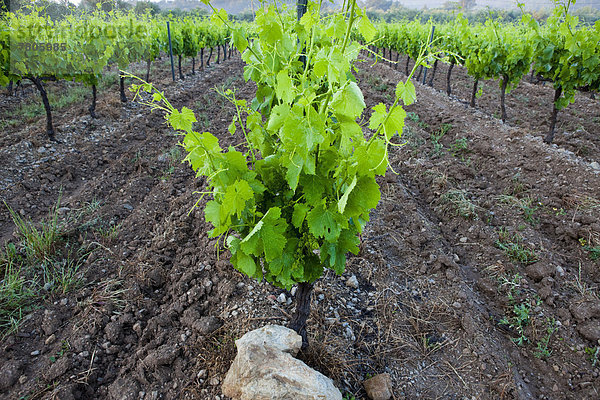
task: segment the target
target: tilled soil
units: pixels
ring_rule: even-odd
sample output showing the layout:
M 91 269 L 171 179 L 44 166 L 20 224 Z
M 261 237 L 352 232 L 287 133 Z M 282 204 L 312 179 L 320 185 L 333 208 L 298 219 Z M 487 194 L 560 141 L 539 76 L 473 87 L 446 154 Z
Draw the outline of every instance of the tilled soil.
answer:
M 504 125 L 485 109 L 473 109 L 435 89 L 417 84 L 417 103 L 406 108 L 410 112 L 402 141 L 407 143 L 390 151 L 393 170 L 381 179 L 382 199 L 362 237 L 361 253 L 348 259 L 347 271 L 341 278 L 330 272 L 316 283 L 309 326 L 310 347 L 300 358 L 332 378 L 343 392 L 365 399 L 361 384 L 365 378 L 385 371 L 391 374 L 396 398 L 415 399 L 530 399 L 598 399 L 598 370 L 584 350 L 600 345 L 599 267 L 582 244 L 600 246 L 600 175 L 590 164 L 598 152 L 574 153 L 567 145 L 544 145 L 538 130 L 510 118 Z M 293 294 L 249 279 L 233 269 L 215 241 L 209 239 L 201 208 L 208 199 L 200 199 L 205 182 L 179 161 L 183 155 L 174 149 L 178 139 L 164 124 L 163 117 L 138 104 L 120 105 L 117 92 L 101 94 L 98 121 L 85 116 L 85 104 L 69 110 L 59 123 L 59 143 L 45 143 L 41 137 L 42 122 L 5 134 L 2 150 L 2 200 L 19 213 L 39 221 L 62 192 L 60 214 L 79 246 L 91 251 L 80 268 L 82 285 L 64 294 L 51 290 L 16 332 L 1 340 L 0 396 L 9 399 L 173 399 L 178 398 L 223 399 L 219 386 L 235 354 L 234 340 L 248 330 L 270 323 L 285 324 L 293 309 Z M 242 80 L 242 62 L 236 57 L 172 85 L 166 69 L 156 80 L 176 107 L 188 106 L 196 111 L 199 128 L 218 134 L 224 145 L 241 143 L 242 139 L 226 132 L 233 110 L 210 88 L 235 86 L 238 97 L 252 99 L 255 86 Z M 364 63 L 358 77 L 368 106 L 388 101 L 403 74 L 385 65 Z M 8 241 L 14 228 L 7 209 L 0 211 L 0 234 Z M 539 89 L 525 83 L 517 88 L 530 96 Z M 520 120 L 537 123 L 536 114 L 521 114 Z M 584 126 L 586 131 L 598 130 L 598 123 Z

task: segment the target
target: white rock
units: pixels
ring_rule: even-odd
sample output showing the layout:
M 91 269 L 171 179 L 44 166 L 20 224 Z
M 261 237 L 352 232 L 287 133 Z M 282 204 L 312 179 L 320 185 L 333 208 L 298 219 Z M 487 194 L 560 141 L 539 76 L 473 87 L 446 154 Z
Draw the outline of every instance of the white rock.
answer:
M 363 384 L 369 398 L 373 400 L 389 400 L 392 396 L 392 384 L 390 376 L 387 372 L 383 374 L 379 374 L 365 381 Z
M 359 284 L 357 279 L 355 275 L 352 275 L 346 282 L 346 286 L 356 289 L 359 287 Z
M 593 161 L 595 162 L 590 163 L 590 166 L 595 170 L 600 170 L 600 165 L 597 161 Z
M 286 297 L 284 293 L 282 293 L 277 297 L 277 301 L 282 304 L 286 302 Z
M 249 332 L 235 342 L 238 352 L 223 382 L 222 389 L 224 395 L 236 400 L 281 400 L 286 399 L 309 400 L 341 400 L 342 396 L 331 380 L 308 366 L 294 357 L 300 349 L 302 342 L 301 337 L 293 330 L 277 325 L 267 325 L 262 328 Z

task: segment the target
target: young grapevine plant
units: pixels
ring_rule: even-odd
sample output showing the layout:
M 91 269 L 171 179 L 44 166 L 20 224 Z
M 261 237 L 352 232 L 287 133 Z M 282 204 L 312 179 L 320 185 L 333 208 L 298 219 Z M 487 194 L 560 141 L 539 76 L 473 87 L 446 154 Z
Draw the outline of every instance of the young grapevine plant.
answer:
M 256 97 L 250 102 L 237 98 L 233 90 L 221 93 L 235 106 L 236 113 L 228 128 L 231 134 L 242 133 L 246 146 L 222 148 L 218 138 L 209 132 L 198 133 L 193 130 L 194 114 L 189 108 L 175 109 L 161 93 L 148 84 L 135 85 L 134 90 L 152 93 L 151 107 L 165 111 L 168 123 L 183 134 L 182 146 L 188 151 L 186 159 L 199 176 L 205 176 L 213 199 L 207 202 L 204 210 L 206 220 L 214 226 L 209 235 L 220 239 L 230 249 L 232 266 L 249 276 L 288 289 L 299 283 L 297 302 L 310 300 L 311 285 L 328 268 L 341 275 L 345 269 L 346 253 L 358 253 L 359 236 L 381 196 L 376 175 L 384 175 L 388 167 L 388 150 L 392 136 L 402 133 L 406 113 L 401 106 L 415 102 L 415 88 L 409 79 L 397 85 L 395 102 L 391 105 L 377 104 L 371 111 L 368 120 L 360 119 L 366 106 L 360 89 L 353 74 L 362 45 L 349 39 L 355 28 L 369 42 L 377 32 L 363 11 L 350 0 L 342 13 L 320 16 L 320 3 L 309 3 L 306 14 L 297 22 L 293 13 L 284 13 L 274 4 L 259 10 L 256 15 L 253 40 L 248 39 L 243 28 L 230 24 L 224 10 L 215 10 L 212 18 L 215 23 L 227 25 L 232 30 L 232 43 L 240 51 L 245 62 L 244 77 L 257 83 Z M 308 311 L 298 303 L 292 327 L 303 332 Z

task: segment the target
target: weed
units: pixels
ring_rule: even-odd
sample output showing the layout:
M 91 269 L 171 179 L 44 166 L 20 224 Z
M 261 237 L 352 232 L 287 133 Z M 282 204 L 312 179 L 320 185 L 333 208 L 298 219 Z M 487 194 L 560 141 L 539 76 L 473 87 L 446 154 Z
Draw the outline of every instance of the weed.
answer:
M 478 216 L 476 212 L 478 207 L 468 198 L 468 193 L 466 190 L 452 189 L 449 190 L 440 197 L 440 202 L 444 209 L 448 210 L 452 210 L 453 214 L 467 218 L 476 219 Z
M 440 190 L 444 189 L 448 186 L 449 178 L 447 174 L 436 169 L 430 169 L 426 171 L 425 170 L 425 175 L 431 176 L 432 180 L 432 184 L 436 189 Z
M 467 138 L 457 138 L 452 144 L 450 148 L 450 151 L 453 156 L 460 159 L 461 161 L 465 161 L 466 160 L 466 156 L 470 151 L 468 146 L 468 142 Z
M 182 158 L 181 152 L 181 148 L 179 146 L 175 146 L 169 150 L 169 151 L 166 155 L 166 159 L 168 162 L 168 166 L 163 170 L 163 174 L 160 179 L 165 180 L 169 178 L 174 172 L 176 163 L 180 162 Z
M 414 112 L 408 112 L 407 114 L 407 118 L 412 121 L 416 123 L 420 122 L 420 118 L 418 114 Z
M 582 278 L 582 266 L 579 262 L 578 268 L 578 272 L 573 281 L 567 281 L 567 284 L 573 288 L 576 291 L 583 297 L 597 298 L 596 291 L 597 287 L 588 285 Z
M 596 260 L 600 259 L 600 246 L 596 246 L 592 247 L 593 246 L 586 245 L 585 247 L 584 245 L 584 249 L 589 252 L 589 255 L 590 259 L 595 261 Z
M 82 279 L 82 275 L 79 270 L 83 263 L 83 261 L 89 253 L 89 252 L 81 256 L 69 253 L 60 260 L 50 260 L 39 265 L 40 273 L 42 277 L 44 285 L 43 286 L 45 290 L 57 292 L 64 294 L 80 286 Z
M 115 241 L 118 236 L 119 230 L 121 227 L 121 223 L 117 224 L 114 224 L 107 227 L 101 226 L 97 229 L 98 232 L 105 241 L 110 242 Z
M 422 341 L 423 339 L 423 350 L 427 353 L 431 353 L 436 351 L 440 349 L 444 343 L 444 339 L 436 336 L 430 333 L 423 336 Z
M 476 94 L 476 98 L 478 99 L 482 97 L 483 95 L 483 89 L 484 88 L 480 87 Z
M 530 196 L 520 199 L 513 195 L 498 195 L 498 200 L 504 203 L 513 205 L 519 208 L 523 214 L 525 220 L 532 225 L 536 225 L 540 220 L 534 215 L 539 209 L 542 204 L 538 201 L 533 199 Z
M 385 92 L 391 87 L 386 83 L 382 82 L 381 84 L 374 86 L 374 89 L 377 91 L 381 92 Z
M 523 346 L 528 340 L 527 336 L 525 334 L 525 329 L 530 322 L 530 316 L 531 306 L 524 302 L 522 303 L 513 305 L 512 312 L 510 316 L 506 316 L 500 320 L 500 324 L 505 325 L 509 327 L 514 330 L 519 335 L 510 339 L 519 346 Z
M 35 299 L 36 295 L 34 291 L 30 289 L 21 271 L 22 266 L 16 257 L 7 257 L 3 256 L 0 260 L 0 267 L 4 270 L 3 278 L 0 282 L 0 339 L 17 330 L 25 313 L 29 311 L 31 303 Z M 7 251 L 5 246 L 5 252 Z
M 600 346 L 596 346 L 591 348 L 589 347 L 585 347 L 584 352 L 588 355 L 588 359 L 592 362 L 592 367 L 596 366 L 596 364 L 598 364 L 600 357 Z
M 131 161 L 133 163 L 131 164 L 136 164 L 141 160 L 143 159 L 143 154 L 141 150 L 137 150 L 135 154 Z
M 61 343 L 61 348 L 54 355 L 49 357 L 50 361 L 53 363 L 55 362 L 66 354 L 70 349 L 70 345 L 67 340 L 63 340 Z
M 408 112 L 407 114 L 407 118 L 411 121 L 417 124 L 418 127 L 424 130 L 428 130 L 430 126 L 426 123 L 420 120 L 420 118 L 418 114 L 414 112 Z
M 8 209 L 12 219 L 17 229 L 18 235 L 22 240 L 28 259 L 33 259 L 39 261 L 43 261 L 53 254 L 57 245 L 61 238 L 61 228 L 58 221 L 58 210 L 60 206 L 60 196 L 55 206 L 51 208 L 48 220 L 46 222 L 42 222 L 39 228 L 35 226 L 31 220 L 23 218 L 13 210 L 5 203 L 4 204 Z
M 511 304 L 514 304 L 515 298 L 521 294 L 520 285 L 521 277 L 519 273 L 517 273 L 510 278 L 503 274 L 498 278 L 500 283 L 500 287 L 506 289 L 507 287 L 507 296 Z
M 509 191 L 508 194 L 515 196 L 520 194 L 526 192 L 528 189 L 527 185 L 521 180 L 521 176 L 520 173 L 516 173 L 511 179 L 511 186 Z
M 20 123 L 20 121 L 16 119 L 4 119 L 0 121 L 0 129 L 2 130 L 14 127 Z
M 413 129 L 412 130 L 410 126 L 406 125 L 402 134 L 402 138 L 404 138 L 406 143 L 410 146 L 411 149 L 415 150 L 425 144 L 425 140 Z
M 99 88 L 102 89 L 106 89 L 111 87 L 117 84 L 119 80 L 119 73 L 117 72 L 107 72 L 102 74 L 102 77 L 99 83 Z
M 430 138 L 432 142 L 433 146 L 433 150 L 432 155 L 433 157 L 437 157 L 441 155 L 443 151 L 444 147 L 440 141 L 445 135 L 452 127 L 452 125 L 444 123 L 441 126 L 439 130 L 431 133 Z
M 0 338 L 17 330 L 23 317 L 31 310 L 36 300 L 45 298 L 48 292 L 65 293 L 79 286 L 83 278 L 83 274 L 80 270 L 84 259 L 91 253 L 86 248 L 70 243 L 63 224 L 59 222 L 58 213 L 60 198 L 51 209 L 49 218 L 36 226 L 31 220 L 22 217 L 7 206 L 17 229 L 17 236 L 20 240 L 18 244 L 6 243 L 0 252 L 0 272 L 3 278 L 0 282 Z
M 74 104 L 83 102 L 87 94 L 89 94 L 89 89 L 81 85 L 76 85 L 65 90 L 62 88 L 52 88 L 48 90 L 48 100 L 54 110 L 59 110 Z M 27 120 L 39 118 L 39 116 L 45 113 L 43 105 L 41 101 L 36 101 L 24 105 L 18 109 L 18 114 Z
M 208 116 L 205 112 L 200 111 L 196 115 L 197 120 L 194 124 L 194 130 L 196 130 L 200 132 L 207 131 L 210 126 L 210 120 Z M 206 107 L 206 104 L 202 102 L 199 101 L 195 103 L 196 109 L 200 110 Z
M 525 220 L 532 225 L 539 223 L 539 219 L 535 217 L 535 214 L 539 208 L 542 204 L 539 202 L 532 199 L 528 197 L 521 202 L 520 206 L 522 211 L 524 215 Z
M 124 289 L 120 280 L 114 279 L 109 279 L 98 283 L 98 284 L 94 287 L 90 296 L 89 296 L 77 304 L 84 309 L 100 313 L 110 304 L 114 313 L 119 314 L 122 309 L 126 306 L 126 301 L 123 297 L 129 289 Z
M 343 396 L 342 400 L 356 400 L 356 397 L 352 394 L 348 392 L 346 392 Z
M 551 355 L 552 351 L 548 348 L 551 337 L 557 330 L 556 324 L 556 320 L 553 318 L 546 318 L 546 333 L 537 343 L 536 352 L 535 350 L 534 355 L 538 358 L 547 358 Z
M 507 256 L 514 262 L 520 263 L 524 265 L 528 265 L 537 262 L 538 257 L 534 250 L 529 249 L 522 244 L 523 238 L 517 234 L 510 234 L 507 230 L 502 228 L 498 233 L 499 237 L 495 244 L 499 248 L 504 251 Z

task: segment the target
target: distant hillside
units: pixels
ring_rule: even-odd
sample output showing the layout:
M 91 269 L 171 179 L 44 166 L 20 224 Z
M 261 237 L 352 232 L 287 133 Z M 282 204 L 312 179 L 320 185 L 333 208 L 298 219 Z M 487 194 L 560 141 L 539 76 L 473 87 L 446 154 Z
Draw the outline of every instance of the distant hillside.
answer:
M 447 3 L 453 1 L 443 0 L 399 0 L 398 3 L 405 7 L 416 9 L 430 8 L 429 9 L 442 7 Z M 515 0 L 476 0 L 474 9 L 484 9 L 488 7 L 492 9 L 517 9 L 516 2 Z M 527 10 L 550 9 L 554 8 L 554 3 L 550 0 L 521 0 Z M 573 7 L 574 10 L 584 7 L 589 7 L 597 9 L 600 9 L 600 0 L 578 0 Z
M 246 0 L 212 0 L 211 3 L 216 8 L 224 8 L 229 14 L 236 14 L 247 11 L 260 7 L 260 2 L 257 0 L 252 1 Z M 162 10 L 170 10 L 179 9 L 183 11 L 190 11 L 199 8 L 209 10 L 210 8 L 198 0 L 163 0 L 157 3 Z M 282 1 L 286 3 L 295 4 L 295 0 Z M 278 0 L 278 3 L 283 2 Z
M 251 10 L 260 6 L 259 0 L 213 0 L 212 3 L 216 8 L 224 8 L 229 14 L 237 14 L 242 12 Z M 158 4 L 162 10 L 171 10 L 178 9 L 186 11 L 190 11 L 199 8 L 208 10 L 210 8 L 205 5 L 199 0 L 162 0 Z M 393 2 L 404 7 L 420 10 L 424 8 L 430 9 L 443 8 L 448 2 L 459 2 L 455 0 L 393 0 Z M 479 10 L 487 8 L 496 9 L 517 9 L 516 0 L 475 0 L 474 10 Z M 520 0 L 524 3 L 527 10 L 551 9 L 554 7 L 552 0 Z M 572 9 L 575 10 L 585 7 L 600 9 L 600 0 L 578 0 Z M 362 5 L 367 7 L 381 3 L 381 0 L 358 0 Z M 295 4 L 296 0 L 285 0 L 284 3 Z M 335 3 L 340 3 L 342 0 L 336 0 Z M 391 3 L 388 1 L 383 1 L 383 3 Z

